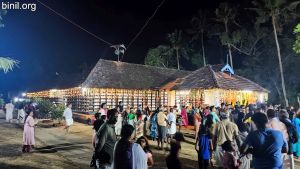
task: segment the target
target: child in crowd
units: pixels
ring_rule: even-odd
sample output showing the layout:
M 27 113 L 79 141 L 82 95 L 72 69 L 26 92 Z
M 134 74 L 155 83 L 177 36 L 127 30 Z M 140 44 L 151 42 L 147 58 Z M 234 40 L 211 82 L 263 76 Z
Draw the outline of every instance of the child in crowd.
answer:
M 238 158 L 238 153 L 236 145 L 232 141 L 228 140 L 222 144 L 222 148 L 225 152 L 223 162 L 223 169 L 239 169 L 240 164 L 241 164 Z
M 195 148 L 198 154 L 198 161 L 199 169 L 208 169 L 211 155 L 211 151 L 213 150 L 212 137 L 212 133 L 211 131 L 213 127 L 213 116 L 209 114 L 208 116 L 207 114 L 207 119 L 205 125 L 202 124 L 200 127 L 197 139 L 196 140 Z
M 140 144 L 143 149 L 147 155 L 147 163 L 148 167 L 152 167 L 154 163 L 152 155 L 152 150 L 151 152 L 150 147 L 148 141 L 148 139 L 144 136 L 142 136 L 138 138 L 136 142 L 136 143 Z
M 181 148 L 181 141 L 184 141 L 184 137 L 182 133 L 178 132 L 176 132 L 173 139 L 171 141 L 170 145 L 171 147 L 170 152 L 166 159 L 167 167 L 169 169 L 182 169 L 181 163 L 178 156 L 179 156 L 179 152 Z

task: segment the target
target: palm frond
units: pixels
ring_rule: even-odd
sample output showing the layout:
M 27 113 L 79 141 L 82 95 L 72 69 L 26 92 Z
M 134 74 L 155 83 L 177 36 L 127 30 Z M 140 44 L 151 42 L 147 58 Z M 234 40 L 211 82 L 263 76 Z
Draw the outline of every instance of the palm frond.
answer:
M 5 73 L 9 72 L 10 71 L 16 66 L 18 66 L 19 62 L 20 61 L 16 60 L 10 58 L 0 57 L 0 70 L 1 68 L 4 72 Z

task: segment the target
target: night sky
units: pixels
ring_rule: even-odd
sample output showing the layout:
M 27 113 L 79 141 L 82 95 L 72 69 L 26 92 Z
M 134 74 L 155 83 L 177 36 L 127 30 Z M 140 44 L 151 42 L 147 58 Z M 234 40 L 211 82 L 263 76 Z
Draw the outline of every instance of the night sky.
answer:
M 37 2 L 28 0 L 20 0 L 20 2 L 33 3 L 37 3 L 37 10 L 33 12 L 29 10 L 6 10 L 9 12 L 3 18 L 4 28 L 0 28 L 0 55 L 6 57 L 10 57 L 21 61 L 20 66 L 7 74 L 0 73 L 0 90 L 2 93 L 28 91 L 49 86 L 53 83 L 70 75 L 82 72 L 82 70 L 87 70 L 93 67 L 99 58 L 116 60 L 113 49 L 104 43 L 61 18 Z M 152 14 L 161 0 L 133 0 L 129 1 L 101 0 L 40 0 L 45 4 L 100 37 L 113 44 L 123 43 L 126 47 L 130 41 L 140 29 L 144 23 Z M 215 0 L 210 1 L 192 0 L 166 0 L 154 18 L 139 37 L 130 47 L 126 52 L 123 61 L 134 63 L 142 63 L 149 48 L 153 48 L 165 41 L 167 33 L 173 32 L 176 28 L 183 29 L 190 27 L 190 20 L 197 13 L 198 9 L 209 9 L 212 14 L 214 10 L 218 5 L 219 1 Z M 219 63 L 221 56 L 218 54 L 212 54 L 209 59 L 210 64 Z M 16 2 L 8 0 L 3 2 Z

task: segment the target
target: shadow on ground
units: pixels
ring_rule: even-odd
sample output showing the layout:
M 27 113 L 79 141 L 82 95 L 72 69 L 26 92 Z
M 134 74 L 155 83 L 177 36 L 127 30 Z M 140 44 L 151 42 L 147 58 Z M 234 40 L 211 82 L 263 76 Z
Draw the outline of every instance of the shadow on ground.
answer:
M 50 145 L 43 147 L 35 148 L 35 151 L 33 152 L 46 153 L 56 153 L 57 151 L 74 150 L 79 150 L 85 148 L 85 146 L 82 146 L 86 143 L 61 143 L 63 144 Z
M 20 144 L 8 144 L 10 145 L 4 144 L 0 144 L 0 158 L 5 157 L 12 157 L 21 156 L 22 154 L 21 150 L 22 146 L 21 148 Z M 2 169 L 2 167 L 0 164 L 0 168 Z
M 154 160 L 154 166 L 151 168 L 160 169 L 166 169 L 167 165 L 166 167 L 166 159 L 168 152 L 164 153 L 166 154 L 155 154 L 155 156 L 153 156 Z M 185 158 L 182 158 L 181 156 L 180 161 L 183 169 L 193 169 L 198 168 L 197 162 L 196 161 Z
M 27 166 L 17 165 L 2 163 L 0 163 L 1 169 L 39 169 L 39 168 L 31 166 Z

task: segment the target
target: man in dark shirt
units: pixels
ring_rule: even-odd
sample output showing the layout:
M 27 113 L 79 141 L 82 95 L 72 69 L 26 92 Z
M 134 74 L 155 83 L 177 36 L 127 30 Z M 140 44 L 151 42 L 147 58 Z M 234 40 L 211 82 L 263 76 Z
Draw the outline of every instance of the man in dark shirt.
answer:
M 235 109 L 231 112 L 230 117 L 231 122 L 235 123 L 236 124 L 237 124 L 238 118 L 238 116 L 240 112 L 240 107 L 237 105 L 235 105 Z
M 286 153 L 287 151 L 287 144 L 284 138 L 282 133 L 279 131 L 274 130 L 266 128 L 266 123 L 267 125 L 268 120 L 266 115 L 262 113 L 255 113 L 252 117 L 253 122 L 255 123 L 257 127 L 257 131 L 250 132 L 241 148 L 241 154 L 245 154 L 250 147 L 252 147 L 253 161 L 254 169 L 281 169 L 283 164 L 282 159 L 282 153 Z
M 132 169 L 132 160 L 133 162 L 132 155 L 132 147 L 131 138 L 134 131 L 134 127 L 131 125 L 127 124 L 122 127 L 121 135 L 121 139 L 117 142 L 115 150 L 114 165 L 114 169 Z
M 117 140 L 114 128 L 114 126 L 117 120 L 118 111 L 115 109 L 110 109 L 107 113 L 107 117 L 108 119 L 100 128 L 97 133 L 97 135 L 95 151 L 97 162 L 97 167 L 101 169 L 111 166 L 113 159 L 113 152 L 115 144 Z

